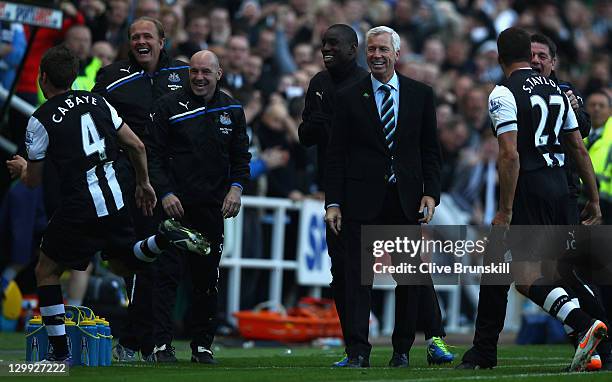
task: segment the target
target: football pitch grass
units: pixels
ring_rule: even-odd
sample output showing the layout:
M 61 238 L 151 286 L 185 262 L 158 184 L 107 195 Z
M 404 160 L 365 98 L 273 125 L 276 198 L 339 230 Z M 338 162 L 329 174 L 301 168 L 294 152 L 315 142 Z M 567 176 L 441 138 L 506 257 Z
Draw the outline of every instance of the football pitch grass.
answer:
M 455 370 L 450 366 L 427 366 L 424 346 L 414 347 L 411 352 L 411 367 L 407 369 L 394 369 L 386 367 L 391 351 L 390 347 L 374 347 L 371 359 L 372 367 L 368 369 L 334 369 L 329 366 L 342 356 L 342 348 L 323 349 L 311 347 L 238 348 L 216 347 L 215 355 L 219 362 L 216 366 L 191 364 L 189 344 L 180 340 L 176 344 L 178 364 L 153 365 L 142 363 L 115 363 L 110 367 L 100 367 L 96 368 L 76 367 L 70 369 L 70 377 L 34 377 L 36 381 L 120 381 L 131 382 L 234 381 L 288 381 L 292 382 L 309 381 L 419 381 L 434 382 L 451 381 L 455 382 L 474 381 L 612 381 L 612 372 L 584 373 L 567 373 L 563 370 L 569 365 L 573 352 L 569 345 L 548 345 L 526 346 L 506 345 L 499 348 L 499 366 L 493 370 L 464 371 Z M 4 363 L 8 361 L 23 361 L 25 341 L 22 333 L 0 333 L 0 360 Z M 6 377 L 6 369 L 0 377 L 1 381 L 21 381 L 23 377 Z M 464 345 L 452 349 L 459 357 L 467 349 Z

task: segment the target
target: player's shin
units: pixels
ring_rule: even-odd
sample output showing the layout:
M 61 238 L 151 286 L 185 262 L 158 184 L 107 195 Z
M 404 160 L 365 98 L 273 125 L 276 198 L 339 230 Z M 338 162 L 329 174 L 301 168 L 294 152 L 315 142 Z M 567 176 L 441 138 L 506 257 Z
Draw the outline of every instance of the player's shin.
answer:
M 529 298 L 544 309 L 548 313 L 559 320 L 566 325 L 579 332 L 586 330 L 590 325 L 591 317 L 584 312 L 580 308 L 564 288 L 542 278 L 540 278 L 533 283 L 529 289 Z
M 56 358 L 62 358 L 68 355 L 68 346 L 65 328 L 65 313 L 61 289 L 61 285 L 47 285 L 38 287 L 38 293 L 42 318 L 44 324 L 48 334 L 49 341 L 53 348 L 53 353 Z

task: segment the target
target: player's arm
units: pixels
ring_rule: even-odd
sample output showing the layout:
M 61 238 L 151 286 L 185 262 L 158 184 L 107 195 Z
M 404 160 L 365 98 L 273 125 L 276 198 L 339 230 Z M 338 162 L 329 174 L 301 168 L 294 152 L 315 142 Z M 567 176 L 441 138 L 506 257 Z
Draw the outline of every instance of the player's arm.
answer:
M 499 210 L 505 214 L 511 215 L 515 191 L 520 168 L 519 155 L 517 149 L 517 131 L 510 131 L 498 136 L 499 150 L 498 163 L 498 167 L 500 186 Z
M 155 192 L 149 181 L 147 166 L 147 162 L 146 149 L 144 144 L 130 128 L 127 124 L 123 123 L 118 130 L 117 135 L 119 143 L 127 152 L 135 172 L 136 178 L 136 184 L 135 197 L 137 207 L 141 208 L 144 216 L 153 216 L 153 210 L 156 204 L 156 197 Z
M 112 122 L 114 127 L 117 131 L 117 137 L 119 145 L 126 150 L 135 172 L 136 178 L 136 183 L 135 198 L 137 207 L 142 209 L 143 215 L 152 217 L 154 208 L 157 202 L 154 190 L 150 183 L 148 174 L 146 149 L 144 144 L 122 119 L 118 115 L 114 107 L 104 100 L 110 112 Z
M 29 161 L 27 166 L 22 174 L 21 180 L 27 187 L 31 188 L 35 188 L 41 185 L 43 177 L 43 173 L 44 161 Z
M 38 119 L 33 116 L 29 119 L 26 131 L 26 136 L 25 143 L 27 154 L 27 164 L 25 159 L 17 154 L 12 160 L 7 162 L 10 172 L 14 175 L 20 174 L 20 179 L 27 187 L 32 188 L 38 187 L 42 183 L 44 162 L 49 142 L 49 138 L 46 128 L 42 125 Z
M 134 168 L 136 175 L 136 182 L 142 184 L 149 183 L 147 164 L 147 159 L 145 145 L 129 127 L 127 124 L 124 123 L 119 129 L 117 133 L 118 139 L 121 146 L 123 148 L 128 152 L 129 158 Z
M 513 203 L 520 167 L 519 156 L 517 148 L 517 131 L 518 109 L 513 95 L 508 88 L 501 86 L 497 86 L 493 91 L 489 97 L 489 112 L 495 133 L 497 137 L 499 146 L 498 165 L 498 170 L 500 186 L 500 193 L 498 211 L 493 221 L 493 225 L 509 225 L 512 217 L 512 211 Z
M 577 128 L 578 124 L 574 112 L 570 109 L 563 128 L 565 132 L 564 139 L 565 147 L 576 166 L 577 171 L 585 187 L 585 194 L 587 198 L 587 202 L 581 216 L 584 219 L 583 224 L 588 225 L 601 224 L 602 216 L 599 204 L 599 195 L 596 180 L 596 178 L 591 160 L 580 133 Z
M 35 188 L 41 185 L 43 173 L 43 161 L 27 161 L 19 155 L 14 155 L 11 159 L 6 161 L 7 167 L 12 178 L 20 178 L 21 182 L 30 188 Z

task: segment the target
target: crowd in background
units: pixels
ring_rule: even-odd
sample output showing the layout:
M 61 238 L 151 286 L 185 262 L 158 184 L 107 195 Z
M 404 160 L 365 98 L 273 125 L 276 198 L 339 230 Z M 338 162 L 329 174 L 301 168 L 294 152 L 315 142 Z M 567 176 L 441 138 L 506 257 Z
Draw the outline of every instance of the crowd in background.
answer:
M 210 49 L 219 56 L 223 70 L 222 89 L 243 103 L 251 141 L 251 184 L 245 187 L 245 194 L 287 198 L 298 201 L 307 197 L 320 198 L 315 151 L 300 146 L 297 132 L 310 79 L 324 68 L 320 47 L 322 34 L 331 24 L 344 23 L 352 26 L 358 35 L 360 46 L 358 62 L 365 68 L 364 34 L 369 28 L 380 25 L 392 26 L 401 36 L 400 58 L 396 68 L 398 72 L 432 86 L 437 96 L 437 123 L 443 158 L 442 175 L 442 205 L 435 215 L 437 224 L 490 224 L 496 209 L 496 169 L 497 144 L 490 128 L 487 96 L 503 75 L 497 61 L 496 38 L 498 33 L 513 25 L 548 35 L 558 46 L 556 77 L 574 84 L 586 102 L 591 93 L 603 89 L 610 95 L 610 74 L 612 18 L 612 2 L 604 0 L 579 1 L 475 0 L 438 1 L 428 0 L 289 0 L 283 1 L 245 0 L 209 1 L 199 0 L 74 0 L 58 2 L 65 14 L 64 27 L 61 31 L 40 30 L 28 57 L 23 74 L 17 78 L 17 95 L 35 105 L 40 101 L 36 87 L 37 64 L 45 48 L 64 41 L 81 57 L 84 88 L 94 79 L 97 68 L 128 56 L 127 26 L 135 17 L 150 16 L 159 19 L 165 27 L 166 49 L 170 56 L 188 61 L 192 54 L 203 49 Z M 4 23 L 0 40 L 0 81 L 6 89 L 10 86 L 31 30 L 28 26 Z M 22 147 L 26 118 L 13 114 L 2 126 L 0 133 Z M 10 184 L 5 173 L 0 178 L 0 197 Z M 265 222 L 265 213 L 249 217 Z

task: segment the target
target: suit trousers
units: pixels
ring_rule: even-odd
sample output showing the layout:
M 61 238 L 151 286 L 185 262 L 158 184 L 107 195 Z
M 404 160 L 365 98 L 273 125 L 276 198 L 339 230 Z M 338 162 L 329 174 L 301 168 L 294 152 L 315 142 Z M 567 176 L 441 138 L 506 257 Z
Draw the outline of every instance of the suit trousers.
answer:
M 396 184 L 389 184 L 381 212 L 376 218 L 370 221 L 361 221 L 350 219 L 344 221 L 340 238 L 346 250 L 343 257 L 343 262 L 337 261 L 333 266 L 335 274 L 344 274 L 344 299 L 340 299 L 344 306 L 343 330 L 347 353 L 350 357 L 359 356 L 369 357 L 371 346 L 368 340 L 369 324 L 369 317 L 371 306 L 371 294 L 374 260 L 373 256 L 361 256 L 361 225 L 417 225 L 416 211 L 412 217 L 406 216 L 401 205 Z M 395 291 L 395 324 L 393 338 L 394 350 L 407 353 L 414 340 L 414 336 L 420 303 L 428 301 L 427 307 L 423 307 L 423 311 L 430 316 L 425 318 L 440 323 L 432 325 L 441 328 L 441 316 L 431 278 L 427 276 L 428 280 L 398 285 Z M 340 273 L 336 266 L 341 263 L 345 271 Z M 339 280 L 334 277 L 334 283 Z

